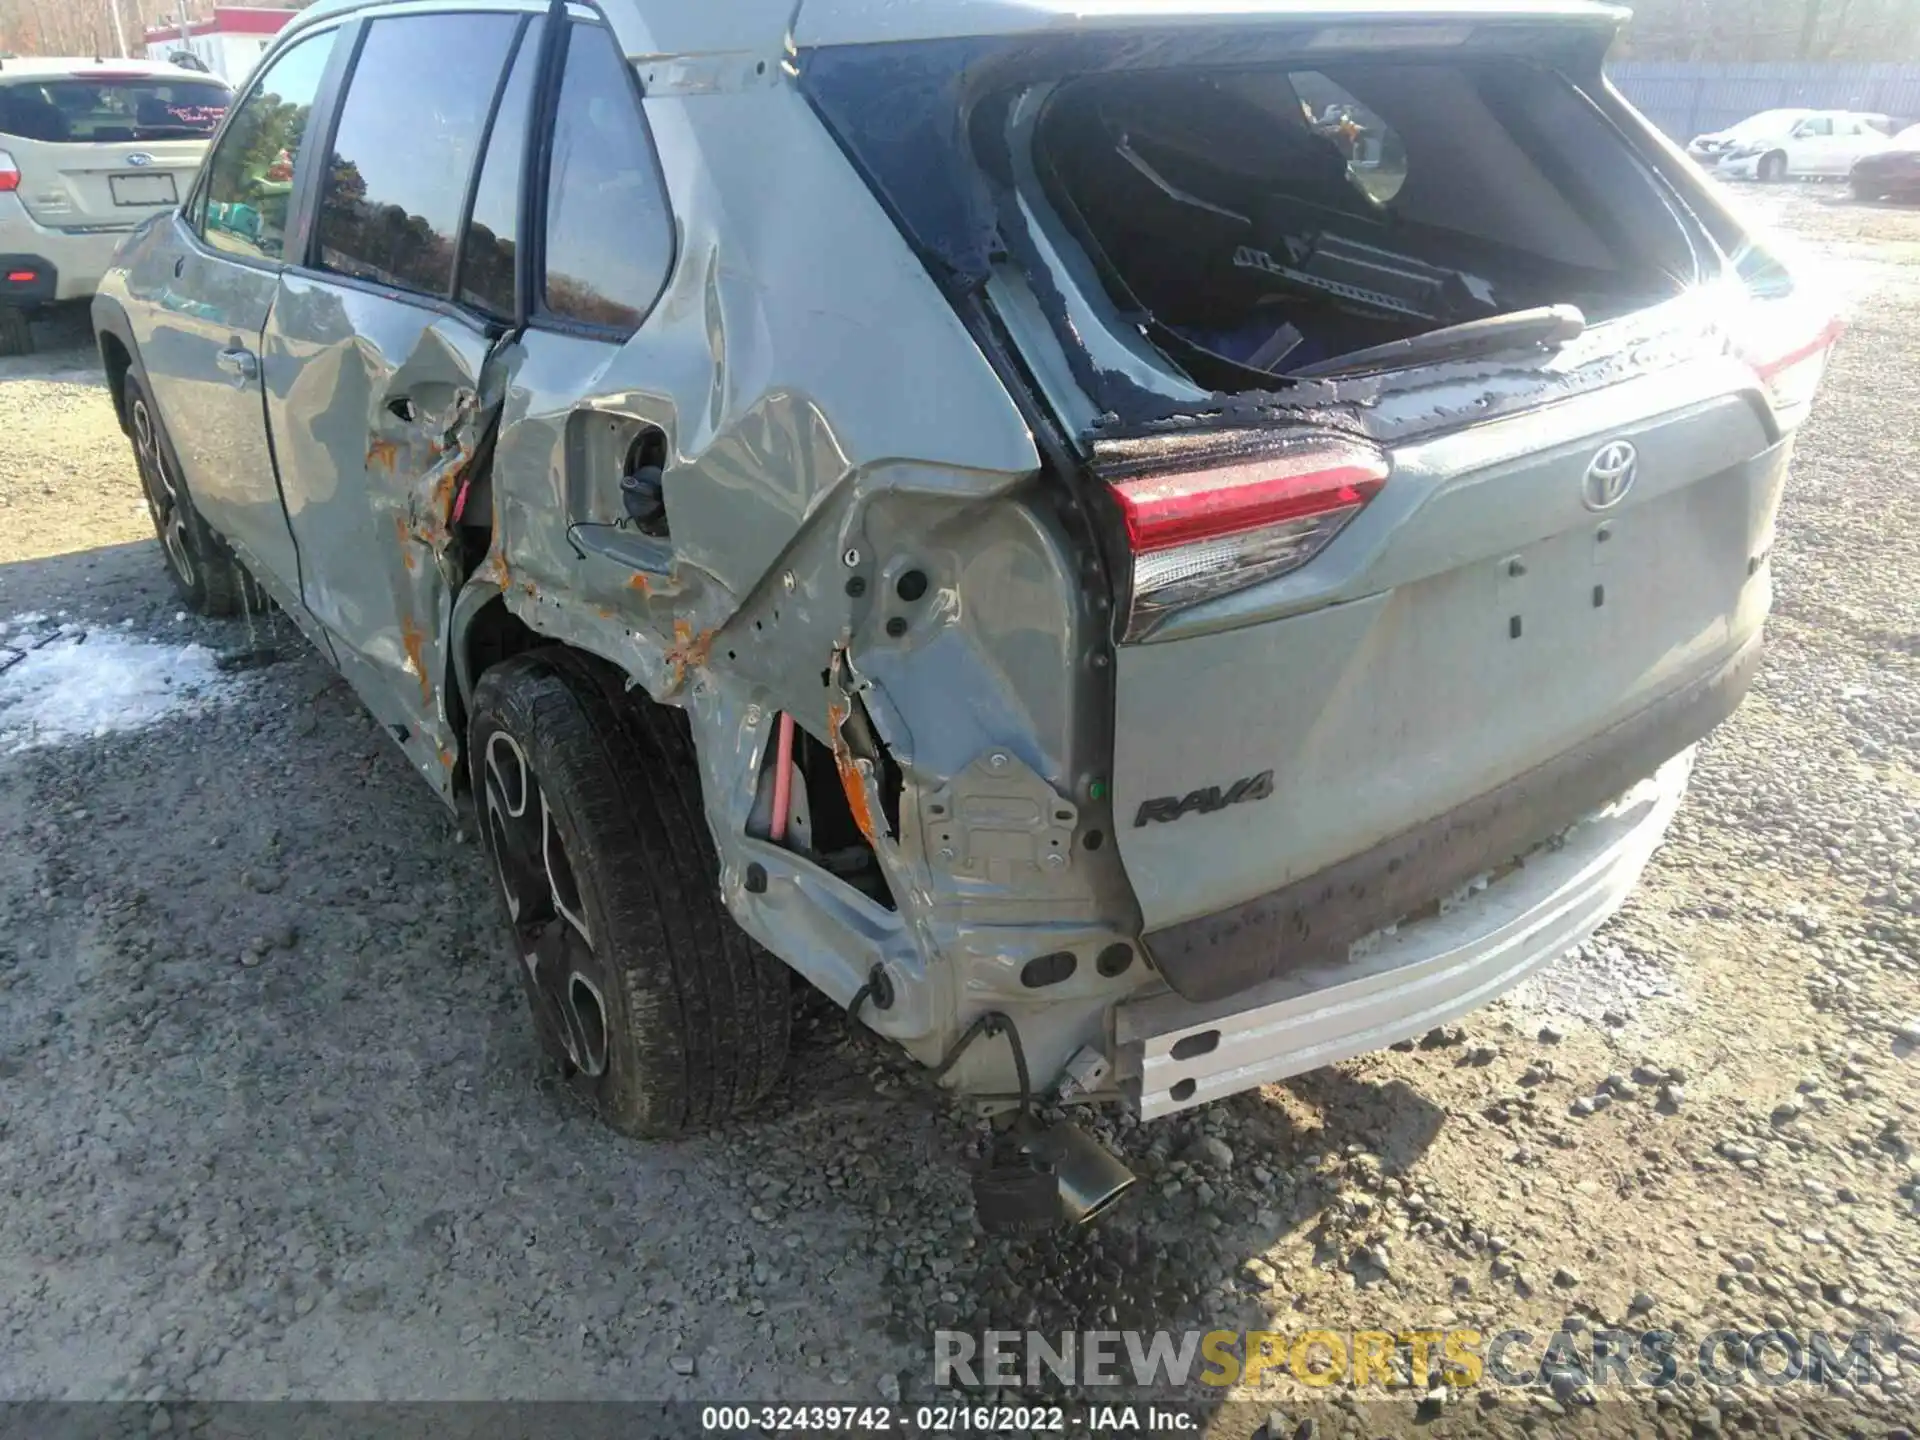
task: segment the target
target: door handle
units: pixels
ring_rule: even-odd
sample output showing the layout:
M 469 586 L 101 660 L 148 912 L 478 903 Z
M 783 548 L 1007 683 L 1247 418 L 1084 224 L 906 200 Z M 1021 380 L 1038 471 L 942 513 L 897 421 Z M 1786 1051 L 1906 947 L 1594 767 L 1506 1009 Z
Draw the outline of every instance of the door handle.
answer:
M 233 377 L 237 383 L 242 384 L 257 377 L 259 369 L 258 358 L 254 353 L 243 348 L 230 348 L 219 353 L 216 363 L 221 371 Z
M 407 424 L 416 423 L 420 417 L 420 411 L 414 400 L 410 396 L 402 395 L 387 401 L 387 409 L 394 417 Z

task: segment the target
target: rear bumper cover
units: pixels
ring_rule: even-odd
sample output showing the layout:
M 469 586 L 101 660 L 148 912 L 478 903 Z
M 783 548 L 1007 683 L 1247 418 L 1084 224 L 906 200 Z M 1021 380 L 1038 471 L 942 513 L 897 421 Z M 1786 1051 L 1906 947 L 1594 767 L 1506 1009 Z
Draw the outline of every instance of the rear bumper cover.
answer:
M 1762 646 L 1758 634 L 1726 663 L 1587 741 L 1443 815 L 1311 876 L 1223 911 L 1148 934 L 1143 940 L 1160 974 L 1178 995 L 1195 1003 L 1221 1000 L 1286 975 L 1343 958 L 1350 944 L 1528 851 L 1619 795 L 1670 758 L 1696 743 L 1737 708 L 1756 670 Z
M 1446 913 L 1399 928 L 1352 955 L 1303 970 L 1228 1000 L 1199 1005 L 1168 992 L 1116 1007 L 1116 1068 L 1142 1118 L 1155 1118 L 1391 1045 L 1483 1006 L 1592 934 L 1622 903 L 1637 881 L 1684 796 L 1693 758 L 1689 749 L 1572 831 L 1558 848 L 1540 848 L 1514 872 Z
M 0 254 L 32 262 L 55 277 L 51 293 L 16 296 L 18 304 L 82 298 L 94 293 L 102 277 L 112 265 L 119 247 L 133 230 L 132 223 L 108 228 L 65 230 L 41 225 L 32 219 L 14 194 L 0 195 Z
M 38 255 L 0 253 L 0 304 L 31 305 L 54 299 L 58 290 L 59 274 L 58 268 Z M 16 280 L 14 276 L 30 277 Z

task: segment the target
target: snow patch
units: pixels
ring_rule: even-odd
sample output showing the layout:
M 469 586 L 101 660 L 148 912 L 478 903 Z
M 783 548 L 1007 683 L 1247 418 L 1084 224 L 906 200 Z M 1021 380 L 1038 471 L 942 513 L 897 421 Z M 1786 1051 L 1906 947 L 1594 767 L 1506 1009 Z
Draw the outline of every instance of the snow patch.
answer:
M 39 616 L 20 616 L 0 633 L 0 752 L 12 753 L 142 729 L 171 717 L 197 713 L 233 697 L 237 688 L 234 680 L 220 672 L 214 652 L 198 644 L 178 645 L 155 643 L 120 633 L 68 624 L 39 633 L 23 630 L 23 623 L 44 623 Z

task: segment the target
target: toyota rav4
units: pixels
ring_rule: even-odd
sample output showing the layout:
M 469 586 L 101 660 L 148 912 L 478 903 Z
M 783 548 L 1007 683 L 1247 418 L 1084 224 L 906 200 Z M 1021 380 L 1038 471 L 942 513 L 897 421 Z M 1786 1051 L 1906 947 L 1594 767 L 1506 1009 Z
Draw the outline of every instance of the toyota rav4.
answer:
M 1067 0 L 754 0 L 704 7 L 659 0 L 319 1 L 288 27 L 227 120 L 186 203 L 126 244 L 94 307 L 99 344 L 173 577 L 204 612 L 273 601 L 347 677 L 429 786 L 476 815 L 539 1036 L 585 1099 L 628 1133 L 661 1137 L 750 1107 L 783 1070 L 792 970 L 969 1096 L 1109 1101 L 1158 1117 L 1408 1037 L 1484 1003 L 1584 938 L 1623 901 L 1684 796 L 1692 747 L 1738 704 L 1756 667 L 1787 460 L 1835 334 L 1831 316 L 1607 82 L 1601 64 L 1625 12 L 1583 0 L 1067 4 Z

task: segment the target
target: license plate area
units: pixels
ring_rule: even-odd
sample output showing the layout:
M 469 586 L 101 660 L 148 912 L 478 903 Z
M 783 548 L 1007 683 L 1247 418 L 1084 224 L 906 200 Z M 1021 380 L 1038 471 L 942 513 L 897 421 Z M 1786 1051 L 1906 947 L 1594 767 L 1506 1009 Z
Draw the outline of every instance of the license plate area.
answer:
M 115 205 L 128 207 L 137 206 L 147 207 L 177 203 L 177 193 L 174 177 L 168 173 L 153 174 L 118 174 L 109 176 L 110 191 Z

